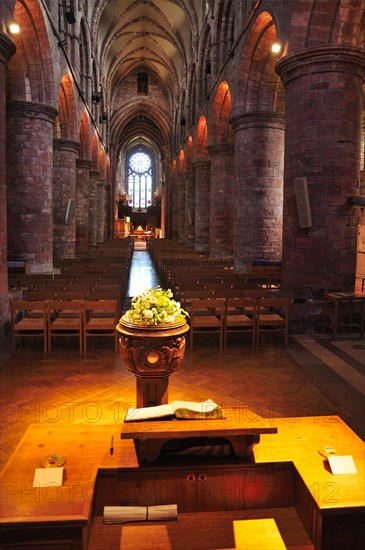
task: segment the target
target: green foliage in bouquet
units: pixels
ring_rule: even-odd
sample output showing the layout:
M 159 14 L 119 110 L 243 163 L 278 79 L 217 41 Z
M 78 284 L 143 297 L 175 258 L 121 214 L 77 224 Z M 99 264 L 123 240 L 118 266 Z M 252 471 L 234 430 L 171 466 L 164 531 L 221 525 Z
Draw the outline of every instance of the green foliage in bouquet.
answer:
M 165 290 L 158 286 L 153 289 L 148 289 L 132 299 L 131 309 L 127 311 L 122 318 L 128 322 L 140 325 L 167 325 L 182 322 L 189 314 L 183 309 L 182 309 L 179 302 L 175 301 L 171 289 Z

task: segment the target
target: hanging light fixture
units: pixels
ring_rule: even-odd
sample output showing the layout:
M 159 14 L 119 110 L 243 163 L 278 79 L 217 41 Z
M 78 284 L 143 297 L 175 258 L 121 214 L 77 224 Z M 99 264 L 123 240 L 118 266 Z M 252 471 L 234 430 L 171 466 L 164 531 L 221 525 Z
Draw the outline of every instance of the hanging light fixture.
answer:
M 102 95 L 101 91 L 97 92 L 93 92 L 92 95 L 92 102 L 97 103 L 101 103 L 102 99 Z
M 65 16 L 68 23 L 70 24 L 74 24 L 76 23 L 76 19 L 74 11 L 70 7 L 68 11 L 65 12 Z

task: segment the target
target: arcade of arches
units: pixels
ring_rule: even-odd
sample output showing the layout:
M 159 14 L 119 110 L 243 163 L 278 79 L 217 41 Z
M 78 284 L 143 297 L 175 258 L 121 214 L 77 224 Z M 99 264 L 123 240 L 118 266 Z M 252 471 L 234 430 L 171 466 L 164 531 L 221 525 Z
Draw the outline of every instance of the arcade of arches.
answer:
M 308 289 L 339 288 L 350 291 L 365 274 L 364 213 L 364 97 L 365 49 L 364 0 L 149 0 L 5 0 L 0 3 L 0 174 L 1 320 L 2 334 L 9 319 L 8 260 L 25 259 L 29 272 L 51 272 L 60 259 L 80 257 L 90 248 L 106 240 L 119 238 L 120 223 L 131 217 L 131 223 L 158 228 L 162 237 L 172 239 L 212 258 L 233 258 L 235 270 L 243 272 L 254 257 L 282 261 L 282 291 L 290 296 L 308 297 Z M 295 183 L 302 182 L 310 197 L 306 224 L 299 223 Z M 133 171 L 132 159 L 149 158 L 145 171 Z M 69 205 L 74 207 L 73 215 L 64 223 Z M 12 23 L 19 24 L 15 34 Z

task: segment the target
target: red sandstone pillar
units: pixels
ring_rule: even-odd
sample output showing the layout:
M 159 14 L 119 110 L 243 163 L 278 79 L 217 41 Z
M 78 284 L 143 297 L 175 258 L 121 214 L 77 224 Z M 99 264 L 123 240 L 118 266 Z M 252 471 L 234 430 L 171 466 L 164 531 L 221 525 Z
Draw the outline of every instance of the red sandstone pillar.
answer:
M 109 240 L 112 238 L 111 219 L 111 205 L 115 203 L 112 200 L 112 187 L 109 182 L 105 182 L 104 189 L 104 240 Z
M 67 221 L 66 217 L 69 201 L 74 201 L 74 210 L 76 207 L 76 162 L 79 145 L 73 141 L 62 139 L 54 139 L 54 169 L 53 192 L 53 235 L 54 241 L 53 252 L 53 256 L 55 260 L 67 258 L 75 258 L 76 254 L 76 224 L 74 211 Z
M 76 256 L 79 257 L 88 250 L 89 242 L 89 173 L 92 163 L 90 160 L 82 159 L 78 158 L 76 161 L 76 172 L 77 176 L 76 181 L 76 213 L 75 217 L 76 223 Z
M 209 253 L 209 240 L 210 218 L 210 161 L 197 161 L 193 163 L 195 171 L 195 251 L 203 253 Z
M 349 204 L 348 197 L 359 194 L 362 99 L 363 95 L 363 80 L 365 72 L 365 53 L 352 47 L 330 47 L 315 48 L 287 56 L 278 62 L 276 68 L 284 83 L 286 94 L 286 111 L 283 258 L 283 269 L 282 284 L 285 291 L 304 296 L 308 295 L 308 286 L 313 287 L 317 290 L 335 288 L 353 291 L 355 281 L 357 230 L 356 209 Z M 294 181 L 296 177 L 307 177 L 313 227 L 304 230 L 299 227 L 296 201 L 294 193 Z
M 185 242 L 187 246 L 192 247 L 194 244 L 194 221 L 195 199 L 195 176 L 194 172 L 185 173 L 185 235 L 186 237 Z
M 53 270 L 53 223 L 52 200 L 53 160 L 53 124 L 57 111 L 52 107 L 41 104 L 19 101 L 8 104 L 7 109 L 7 182 L 8 204 L 8 255 L 14 257 L 27 260 L 29 272 L 48 272 Z
M 268 260 L 281 260 L 282 252 L 283 165 L 284 161 L 284 117 L 275 113 L 265 112 L 251 112 L 232 117 L 231 121 L 235 135 L 235 166 L 234 217 L 234 262 L 236 271 L 246 271 L 248 263 L 257 258 L 264 258 Z
M 177 175 L 176 185 L 177 191 L 177 203 L 178 225 L 178 241 L 185 244 L 186 237 L 185 226 L 185 183 L 182 175 Z
M 97 242 L 97 187 L 99 176 L 99 172 L 94 170 L 90 170 L 89 173 L 89 246 L 96 246 Z
M 213 258 L 222 258 L 233 257 L 233 216 L 234 194 L 234 149 L 233 144 L 228 143 L 209 146 L 208 149 L 211 159 L 210 164 L 210 234 L 209 255 Z
M 9 320 L 8 272 L 7 271 L 7 216 L 6 207 L 7 203 L 6 182 L 6 125 L 5 121 L 6 117 L 5 112 L 6 103 L 5 98 L 6 64 L 15 53 L 16 49 L 12 40 L 7 36 L 0 32 L 0 320 L 0 338 L 4 337 L 5 322 Z
M 105 180 L 99 179 L 97 183 L 97 243 L 103 243 L 105 239 L 105 188 L 106 184 Z

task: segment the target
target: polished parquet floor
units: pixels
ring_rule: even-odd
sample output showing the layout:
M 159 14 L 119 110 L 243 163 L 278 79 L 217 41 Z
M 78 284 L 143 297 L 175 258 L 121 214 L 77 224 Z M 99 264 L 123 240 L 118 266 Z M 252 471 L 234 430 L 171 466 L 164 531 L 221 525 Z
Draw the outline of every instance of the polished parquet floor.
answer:
M 240 405 L 246 407 L 249 415 L 268 417 L 299 417 L 303 415 L 339 415 L 360 437 L 365 438 L 365 405 L 364 399 L 365 341 L 355 334 L 341 336 L 336 342 L 321 334 L 291 335 L 287 350 L 282 349 L 280 342 L 266 340 L 256 353 L 248 342 L 232 341 L 227 349 L 221 353 L 216 340 L 197 336 L 193 352 L 187 347 L 184 361 L 180 369 L 171 376 L 169 386 L 169 400 L 179 399 L 200 401 L 211 398 L 222 406 Z M 41 342 L 28 343 L 19 346 L 16 352 L 12 354 L 10 342 L 1 342 L 1 467 L 6 462 L 30 423 L 68 424 L 121 423 L 126 409 L 135 404 L 135 377 L 125 370 L 121 357 L 115 352 L 111 341 L 105 339 L 94 343 L 86 355 L 79 355 L 76 342 L 56 343 L 49 357 L 44 356 Z M 134 251 L 127 296 L 132 296 L 159 282 L 147 251 Z

